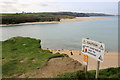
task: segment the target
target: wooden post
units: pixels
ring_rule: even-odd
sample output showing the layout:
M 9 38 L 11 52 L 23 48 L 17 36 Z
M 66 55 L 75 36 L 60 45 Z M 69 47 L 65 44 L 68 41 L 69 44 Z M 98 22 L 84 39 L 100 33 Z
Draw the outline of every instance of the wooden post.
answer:
M 87 73 L 88 67 L 88 61 L 86 66 L 85 64 L 85 73 Z
M 85 76 L 87 79 L 87 75 L 88 63 L 88 56 L 86 55 L 84 55 L 84 66 Z
M 99 74 L 99 73 L 100 61 L 97 61 L 97 65 L 96 72 L 96 80 L 98 78 Z
M 85 71 L 85 75 L 87 72 L 87 65 L 84 66 Z
M 87 79 L 87 65 L 84 65 L 85 76 Z

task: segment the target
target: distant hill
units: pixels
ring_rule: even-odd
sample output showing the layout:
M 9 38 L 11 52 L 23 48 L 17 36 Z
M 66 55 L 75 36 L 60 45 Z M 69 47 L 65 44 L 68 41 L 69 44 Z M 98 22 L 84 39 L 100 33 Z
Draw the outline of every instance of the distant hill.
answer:
M 60 21 L 60 19 L 71 18 L 69 19 L 76 18 L 74 16 L 62 15 L 57 14 L 59 15 L 52 15 L 57 13 L 47 13 L 43 12 L 45 13 L 14 13 L 12 14 L 8 13 L 0 15 L 1 18 L 2 16 L 2 22 L 1 20 L 0 24 L 16 24 L 30 22 L 47 22 L 56 21 Z
M 99 13 L 85 13 L 71 12 L 43 12 L 41 13 L 17 13 L 9 14 L 11 13 L 0 14 L 0 17 L 2 17 L 2 22 L 1 20 L 0 24 L 16 24 L 30 22 L 41 22 L 50 21 L 48 22 L 53 21 L 60 21 L 60 19 L 66 19 L 67 18 L 72 19 L 76 17 L 83 17 L 98 16 L 114 16 L 114 15 Z
M 113 15 L 101 13 L 83 13 L 71 12 L 56 12 L 51 14 L 58 15 L 64 15 L 77 17 L 84 17 L 97 16 L 113 16 Z
M 101 13 L 85 13 L 86 15 L 91 16 L 115 16 L 113 15 Z
M 53 13 L 51 14 L 58 15 L 65 15 L 77 17 L 88 17 L 90 16 L 84 13 L 71 12 L 55 12 L 57 13 Z

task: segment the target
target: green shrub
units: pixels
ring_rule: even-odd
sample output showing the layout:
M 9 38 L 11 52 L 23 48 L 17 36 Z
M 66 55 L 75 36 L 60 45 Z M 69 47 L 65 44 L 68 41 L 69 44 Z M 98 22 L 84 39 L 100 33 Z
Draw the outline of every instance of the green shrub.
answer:
M 81 79 L 85 78 L 83 79 L 87 80 L 85 79 L 90 80 L 96 79 L 95 78 L 96 71 L 95 70 L 91 70 L 90 72 L 89 70 L 85 76 L 85 72 L 83 71 L 79 71 L 75 72 L 67 73 L 60 75 L 57 76 L 57 78 L 70 78 L 79 79 L 77 80 Z M 117 80 L 119 79 L 120 73 L 120 67 L 116 68 L 112 68 L 102 69 L 99 71 L 99 77 L 100 79 L 111 78 Z

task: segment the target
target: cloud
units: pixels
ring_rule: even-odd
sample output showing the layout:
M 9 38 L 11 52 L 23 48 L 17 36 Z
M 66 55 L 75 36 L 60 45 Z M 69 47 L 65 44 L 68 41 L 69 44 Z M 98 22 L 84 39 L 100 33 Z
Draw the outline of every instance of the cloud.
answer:
M 11 1 L 7 0 L 9 1 L 4 1 L 0 2 L 0 6 L 2 6 L 0 8 L 1 12 L 10 12 L 8 11 L 12 12 L 15 11 L 19 11 L 19 9 L 17 9 L 15 5 L 17 0 Z
M 26 0 L 23 2 L 19 0 L 9 0 L 7 1 L 3 1 L 1 2 L 0 0 L 0 5 L 1 7 L 0 8 L 1 12 L 16 12 L 29 11 L 34 11 L 40 9 L 40 8 L 49 6 L 50 5 L 45 2 L 37 1 L 35 1 L 31 0 L 33 1 L 29 0 L 30 1 Z
M 53 3 L 58 0 L 0 0 L 0 5 L 1 7 L 0 8 L 1 12 L 0 10 L 1 14 L 3 12 L 23 12 L 21 11 L 30 12 L 42 12 L 49 11 L 53 11 L 57 10 L 57 6 L 56 8 L 57 4 L 58 3 Z
M 94 0 L 89 0 L 89 1 L 87 0 L 83 0 L 85 1 L 89 2 L 87 3 L 89 4 L 85 3 L 87 2 L 81 3 L 80 0 L 0 0 L 0 10 L 1 10 L 0 12 L 23 12 L 21 11 L 30 12 L 45 12 L 49 11 L 47 12 L 58 11 L 75 11 L 79 12 L 80 11 L 86 12 L 90 11 L 88 12 L 100 11 L 100 9 L 102 13 L 102 11 L 105 12 L 109 12 L 107 11 L 109 8 L 112 9 L 110 8 L 116 9 L 112 7 L 114 7 L 114 4 L 106 6 L 106 4 L 103 6 L 98 6 L 99 4 L 101 5 L 101 3 L 99 3 L 96 5 L 95 3 L 90 5 L 90 3 L 89 3 L 91 1 L 94 1 Z M 110 11 L 114 12 L 113 10 Z M 100 0 L 95 0 L 98 1 Z M 102 1 L 104 0 L 101 0 L 101 2 Z M 112 1 L 114 0 L 109 0 Z M 107 7 L 108 9 L 106 9 Z M 101 8 L 102 7 L 104 8 Z
M 43 7 L 48 6 L 50 5 L 43 3 L 42 4 L 41 2 L 41 6 L 45 6 Z

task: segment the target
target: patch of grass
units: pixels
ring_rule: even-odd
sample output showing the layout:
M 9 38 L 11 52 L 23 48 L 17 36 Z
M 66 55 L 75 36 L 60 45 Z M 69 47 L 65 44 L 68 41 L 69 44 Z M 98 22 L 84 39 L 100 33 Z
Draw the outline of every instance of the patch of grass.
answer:
M 84 71 L 80 71 L 68 73 L 60 75 L 59 75 L 55 78 L 67 78 L 72 79 L 70 78 L 77 79 L 84 79 L 82 78 L 90 80 L 91 79 L 95 79 L 95 75 L 96 71 L 94 70 L 90 70 L 92 71 L 88 71 L 86 76 L 85 77 L 85 72 Z M 104 78 L 102 79 L 107 78 L 114 78 L 118 80 L 120 75 L 120 67 L 116 68 L 112 68 L 102 69 L 99 71 L 99 78 Z
M 63 57 L 67 55 L 61 54 L 52 54 L 49 50 L 45 50 L 41 49 L 41 45 L 40 44 L 41 40 L 25 37 L 14 37 L 2 42 L 2 56 L 4 59 L 2 65 L 2 71 L 3 69 L 2 75 L 3 73 L 2 77 L 4 78 L 8 77 L 7 78 L 13 77 L 12 78 L 20 75 L 25 74 L 28 76 L 27 74 L 32 74 L 33 73 L 43 66 L 49 59 L 57 57 Z M 34 61 L 30 60 L 32 59 L 36 60 Z M 19 60 L 24 60 L 22 61 Z
M 81 78 L 79 77 L 84 78 L 85 78 L 85 73 L 82 71 L 77 71 L 75 72 L 67 73 L 60 75 L 59 75 L 55 78 Z M 79 76 L 80 75 L 82 76 Z

